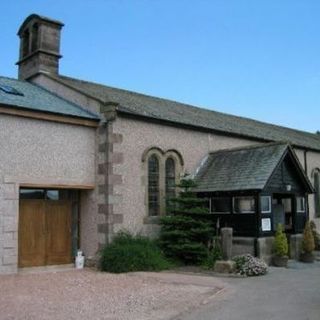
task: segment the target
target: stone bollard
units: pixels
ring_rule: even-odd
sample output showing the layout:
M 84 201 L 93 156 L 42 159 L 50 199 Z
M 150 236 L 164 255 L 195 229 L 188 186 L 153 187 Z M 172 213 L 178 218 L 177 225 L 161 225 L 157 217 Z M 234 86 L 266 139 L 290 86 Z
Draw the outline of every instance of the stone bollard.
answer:
M 222 259 L 226 261 L 231 259 L 232 255 L 233 234 L 233 229 L 231 228 L 221 228 L 221 234 L 222 252 Z

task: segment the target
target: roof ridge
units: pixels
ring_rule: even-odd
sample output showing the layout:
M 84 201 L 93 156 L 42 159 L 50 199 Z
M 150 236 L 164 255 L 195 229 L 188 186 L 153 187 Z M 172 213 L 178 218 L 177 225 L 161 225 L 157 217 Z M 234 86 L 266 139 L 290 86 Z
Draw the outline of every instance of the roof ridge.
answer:
M 228 148 L 209 152 L 210 155 L 213 154 L 223 153 L 232 152 L 242 151 L 254 149 L 271 147 L 277 145 L 283 145 L 290 146 L 291 145 L 289 141 L 276 141 L 274 142 L 262 143 L 245 146 L 232 148 Z

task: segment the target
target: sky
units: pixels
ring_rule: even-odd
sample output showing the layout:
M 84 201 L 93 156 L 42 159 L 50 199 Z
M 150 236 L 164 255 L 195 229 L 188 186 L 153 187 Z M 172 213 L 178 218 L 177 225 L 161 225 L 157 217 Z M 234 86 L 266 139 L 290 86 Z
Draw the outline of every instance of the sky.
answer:
M 16 78 L 19 42 L 16 34 L 21 24 L 29 14 L 35 13 L 62 21 L 65 25 L 62 31 L 61 46 L 60 74 L 182 102 L 227 113 L 312 132 L 320 129 L 320 0 L 135 0 L 12 0 L 1 1 L 0 38 L 0 75 Z

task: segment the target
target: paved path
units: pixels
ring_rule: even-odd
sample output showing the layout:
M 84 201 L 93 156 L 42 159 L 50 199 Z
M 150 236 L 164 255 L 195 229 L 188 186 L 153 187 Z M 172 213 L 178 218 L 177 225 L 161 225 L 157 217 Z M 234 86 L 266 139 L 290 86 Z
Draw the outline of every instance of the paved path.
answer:
M 287 269 L 281 268 L 271 268 L 269 274 L 265 276 L 241 279 L 242 278 L 225 278 L 226 287 L 224 291 L 217 295 L 215 299 L 209 304 L 191 313 L 182 315 L 173 319 L 190 320 L 320 320 L 320 262 L 312 264 L 291 263 L 291 268 Z

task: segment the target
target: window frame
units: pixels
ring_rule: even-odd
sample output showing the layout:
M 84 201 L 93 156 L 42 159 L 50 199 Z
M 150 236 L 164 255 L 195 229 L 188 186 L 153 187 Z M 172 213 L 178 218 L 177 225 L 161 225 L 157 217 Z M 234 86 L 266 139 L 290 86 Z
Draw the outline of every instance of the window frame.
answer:
M 143 178 L 145 189 L 145 204 L 146 216 L 145 223 L 153 223 L 157 220 L 151 218 L 153 218 L 165 215 L 167 206 L 166 195 L 167 195 L 166 180 L 166 162 L 168 159 L 172 159 L 174 163 L 175 181 L 175 186 L 179 183 L 183 170 L 184 163 L 181 155 L 178 151 L 171 149 L 165 152 L 161 149 L 157 147 L 153 147 L 148 149 L 142 154 L 143 170 Z M 154 154 L 157 157 L 159 162 L 159 210 L 157 215 L 150 215 L 149 208 L 149 180 L 148 176 L 149 168 L 148 164 L 149 160 Z M 179 187 L 176 187 L 176 193 Z
M 260 203 L 261 213 L 265 214 L 267 213 L 271 213 L 272 211 L 272 203 L 271 196 L 265 195 L 261 195 L 260 198 Z M 263 210 L 262 207 L 262 198 L 268 198 L 269 209 L 267 210 Z
M 297 213 L 305 213 L 306 211 L 306 200 L 304 196 L 297 196 L 296 199 L 296 209 Z M 299 202 L 301 204 L 298 199 L 304 200 L 302 202 L 303 206 L 302 210 L 298 210 L 298 206 Z
M 252 214 L 256 213 L 256 206 L 257 206 L 255 197 L 253 196 L 233 196 L 232 199 L 232 209 L 234 214 Z M 254 210 L 252 211 L 236 211 L 235 206 L 235 200 L 238 198 L 251 198 L 254 202 Z

